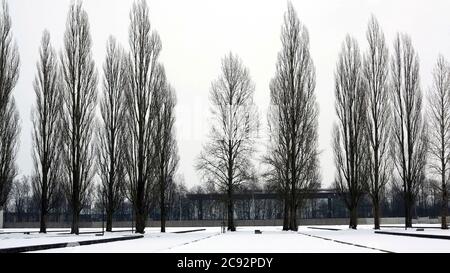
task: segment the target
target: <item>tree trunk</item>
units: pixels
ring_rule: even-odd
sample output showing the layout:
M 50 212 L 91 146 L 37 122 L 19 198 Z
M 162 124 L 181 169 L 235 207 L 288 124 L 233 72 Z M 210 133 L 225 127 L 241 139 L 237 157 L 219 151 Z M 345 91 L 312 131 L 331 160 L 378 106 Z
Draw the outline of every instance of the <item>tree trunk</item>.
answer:
M 43 188 L 41 199 L 41 206 L 40 225 L 40 233 L 46 233 L 46 227 L 47 209 L 47 195 L 45 187 Z
M 405 228 L 412 228 L 412 202 L 410 197 L 408 193 L 407 192 L 405 199 Z
M 406 210 L 405 223 L 405 228 L 412 228 L 412 223 L 411 212 L 409 208 L 409 206 Z
M 47 214 L 46 216 L 46 211 L 44 211 L 41 207 L 40 223 L 40 233 L 46 233 L 46 220 Z
M 43 174 L 42 180 L 41 199 L 41 206 L 40 229 L 40 233 L 46 233 L 46 223 L 47 205 L 48 203 L 47 198 L 47 174 L 45 166 L 45 164 L 42 164 Z M 45 136 L 44 136 L 44 142 L 45 140 Z
M 448 209 L 448 193 L 445 184 L 443 186 L 443 191 L 441 209 L 441 228 L 444 229 L 448 229 L 447 221 Z
M 71 233 L 74 234 L 79 235 L 79 211 L 78 209 L 74 209 L 72 213 L 72 224 Z
M 373 210 L 374 224 L 374 228 L 375 230 L 379 230 L 380 228 L 380 210 L 379 203 L 378 199 L 374 199 L 373 202 Z
M 228 192 L 228 228 L 226 228 L 230 231 L 235 231 L 236 229 L 235 225 L 234 224 L 234 212 L 233 207 L 232 192 L 230 189 Z
M 114 157 L 111 161 L 109 176 L 108 187 L 108 191 L 107 202 L 106 207 L 107 205 L 106 214 L 106 229 L 107 233 L 112 231 L 112 227 L 113 215 L 115 209 L 114 206 L 114 201 L 113 190 L 114 192 L 113 185 L 113 179 L 111 179 L 115 176 L 114 171 Z
M 352 206 L 350 209 L 350 221 L 349 228 L 353 229 L 357 229 L 358 211 L 357 206 Z
M 143 212 L 139 209 L 137 209 L 136 212 L 136 219 L 135 223 L 136 233 L 144 234 L 145 232 L 145 213 Z
M 165 200 L 164 187 L 161 188 L 160 197 L 160 205 L 161 223 L 161 232 L 165 233 L 166 221 L 166 215 L 165 204 Z
M 289 202 L 288 198 L 285 198 L 284 203 L 283 220 L 283 230 L 285 231 L 289 230 Z
M 108 232 L 112 232 L 113 213 L 112 204 L 109 204 L 110 208 L 108 209 L 106 215 L 107 213 L 106 218 L 106 231 Z
M 76 162 L 75 152 L 73 156 L 72 154 L 72 187 L 72 195 L 71 199 L 72 203 L 72 224 L 71 233 L 74 234 L 78 235 L 79 233 L 79 216 L 81 209 L 80 210 L 81 203 L 80 205 L 79 190 L 79 183 L 78 164 L 77 166 Z M 74 133 L 76 130 L 76 128 L 74 128 Z M 76 146 L 74 145 L 72 144 L 72 146 Z

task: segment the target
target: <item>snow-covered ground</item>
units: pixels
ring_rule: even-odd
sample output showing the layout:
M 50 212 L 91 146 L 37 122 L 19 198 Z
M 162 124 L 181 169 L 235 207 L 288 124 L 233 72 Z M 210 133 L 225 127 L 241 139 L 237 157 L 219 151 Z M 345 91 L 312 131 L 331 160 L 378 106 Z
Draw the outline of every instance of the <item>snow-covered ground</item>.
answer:
M 187 233 L 179 234 L 173 233 L 176 229 L 167 229 L 165 233 L 161 233 L 153 229 L 147 229 L 143 239 L 115 242 L 100 244 L 67 248 L 44 250 L 46 251 L 36 251 L 43 253 L 79 253 L 81 252 L 90 253 L 154 253 L 168 251 L 175 249 L 186 244 L 194 244 L 199 241 L 208 239 L 220 235 L 220 228 L 207 228 L 206 231 Z
M 41 245 L 59 243 L 67 243 L 99 239 L 119 237 L 123 237 L 126 233 L 119 232 L 115 233 L 107 233 L 103 236 L 99 237 L 94 234 L 84 234 L 76 235 L 68 234 L 71 229 L 48 229 L 48 234 L 40 234 L 35 232 L 39 229 L 4 229 L 0 233 L 0 249 L 5 248 L 10 248 L 28 246 Z M 97 232 L 101 233 L 101 230 L 95 229 L 83 229 L 82 232 Z M 30 232 L 30 234 L 24 234 L 24 232 Z
M 177 231 L 192 230 L 198 228 L 168 228 L 166 233 L 160 233 L 158 228 L 147 228 L 144 238 L 132 240 L 81 246 L 52 249 L 40 251 L 50 253 L 60 252 L 73 253 L 85 252 L 89 253 L 102 252 L 152 252 L 201 253 L 209 252 L 218 253 L 241 253 L 312 252 L 316 253 L 365 252 L 450 252 L 450 240 L 421 238 L 380 234 L 376 234 L 370 225 L 360 225 L 357 230 L 351 230 L 346 226 L 314 226 L 318 229 L 301 226 L 298 232 L 290 232 L 282 231 L 280 227 L 238 227 L 237 232 L 220 233 L 220 227 L 208 227 L 203 231 L 187 233 L 173 233 Z M 63 242 L 75 242 L 83 240 L 91 240 L 132 235 L 130 231 L 125 231 L 114 233 L 105 233 L 105 236 L 95 236 L 95 234 L 83 234 L 78 236 L 58 233 L 38 234 L 34 233 L 27 235 L 22 233 L 6 234 L 0 234 L 0 249 L 4 248 Z M 423 231 L 416 231 L 416 227 L 406 231 L 399 227 L 384 227 L 382 231 L 446 235 L 450 236 L 450 230 L 439 230 L 437 224 L 435 228 L 427 228 Z M 29 229 L 10 230 L 4 229 L 5 232 L 37 231 Z M 98 229 L 82 229 L 81 232 L 101 231 Z M 263 234 L 254 234 L 254 229 L 260 229 Z M 339 229 L 337 230 L 326 230 L 322 228 Z M 429 227 L 433 225 L 423 225 Z
M 194 244 L 187 244 L 178 247 L 165 250 L 164 252 L 175 252 L 190 253 L 194 252 L 233 253 L 286 253 L 325 252 L 339 253 L 346 252 L 379 252 L 372 250 L 338 243 L 327 240 L 323 240 L 303 235 L 296 232 L 290 232 L 282 231 L 280 227 L 239 227 L 236 232 L 228 232 L 219 236 L 197 242 Z M 254 234 L 255 229 L 261 229 L 263 234 Z
M 128 236 L 132 235 L 129 228 L 120 228 L 114 229 L 115 232 L 111 233 L 105 232 L 104 236 L 96 236 L 96 234 L 102 234 L 102 229 L 88 228 L 80 229 L 80 235 L 69 234 L 70 229 L 47 229 L 48 233 L 46 234 L 38 234 L 39 229 L 25 228 L 27 229 L 0 229 L 0 249 L 4 248 L 8 248 L 28 246 L 48 244 L 77 242 L 91 240 Z M 159 233 L 159 229 L 155 228 L 147 229 L 147 233 Z M 187 230 L 185 228 L 181 229 L 177 228 L 172 228 L 171 231 Z M 23 234 L 28 232 L 31 234 Z
M 399 252 L 403 253 L 416 252 L 445 252 L 450 253 L 450 240 L 440 239 L 419 238 L 415 237 L 380 234 L 375 233 L 372 225 L 359 225 L 357 230 L 353 230 L 349 229 L 345 226 L 315 226 L 318 228 L 331 228 L 342 229 L 338 231 L 311 229 L 307 227 L 300 227 L 299 232 L 315 236 L 322 238 L 336 240 L 347 243 L 355 244 L 391 252 Z M 421 234 L 442 235 L 446 235 L 450 237 L 450 230 L 443 230 L 439 229 L 439 225 L 414 225 L 413 229 L 404 230 L 401 225 L 391 225 L 396 227 L 382 227 L 381 231 L 385 231 L 398 233 Z M 427 227 L 436 227 L 434 228 L 424 228 L 424 231 L 418 231 L 416 230 L 422 226 Z

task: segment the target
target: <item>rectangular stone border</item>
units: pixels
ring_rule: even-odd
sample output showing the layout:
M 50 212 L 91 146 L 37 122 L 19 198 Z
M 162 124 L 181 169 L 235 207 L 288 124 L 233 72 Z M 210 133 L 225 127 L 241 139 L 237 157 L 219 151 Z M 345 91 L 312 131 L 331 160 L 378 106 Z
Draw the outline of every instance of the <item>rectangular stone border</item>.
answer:
M 189 230 L 181 231 L 171 232 L 174 233 L 180 234 L 184 233 L 197 232 L 201 231 L 205 231 L 207 229 L 195 229 L 193 230 Z
M 142 235 L 135 235 L 131 236 L 101 239 L 72 242 L 57 243 L 53 244 L 38 245 L 18 247 L 10 248 L 6 248 L 0 249 L 0 253 L 18 253 L 34 251 L 45 250 L 59 248 L 64 248 L 70 246 L 78 246 L 97 244 L 113 242 L 130 240 L 139 239 L 145 237 Z
M 334 228 L 330 228 L 314 227 L 308 227 L 308 229 L 322 230 L 335 231 L 340 231 L 343 229 Z
M 395 232 L 379 231 L 375 231 L 376 234 L 394 235 L 401 236 L 415 237 L 424 238 L 435 239 L 439 239 L 450 240 L 450 236 L 446 235 L 442 235 L 424 234 L 419 234 L 403 233 Z

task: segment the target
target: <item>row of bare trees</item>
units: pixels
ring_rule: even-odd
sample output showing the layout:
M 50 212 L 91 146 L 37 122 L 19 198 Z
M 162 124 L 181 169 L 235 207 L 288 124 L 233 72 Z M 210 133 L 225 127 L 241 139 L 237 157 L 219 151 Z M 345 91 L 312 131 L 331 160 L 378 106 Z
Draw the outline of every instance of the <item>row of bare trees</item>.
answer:
M 79 216 L 87 195 L 95 190 L 107 213 L 107 230 L 112 230 L 112 215 L 126 197 L 132 202 L 137 232 L 143 233 L 151 201 L 157 199 L 161 213 L 161 231 L 165 231 L 165 215 L 169 189 L 173 187 L 178 158 L 174 124 L 176 99 L 175 92 L 168 82 L 163 65 L 159 61 L 161 42 L 158 33 L 151 28 L 146 0 L 136 0 L 130 13 L 129 49 L 125 50 L 112 37 L 108 40 L 106 58 L 103 66 L 102 91 L 98 99 L 99 76 L 92 55 L 92 45 L 88 15 L 78 0 L 69 8 L 62 50 L 57 54 L 50 41 L 50 34 L 44 30 L 34 86 L 36 101 L 33 111 L 33 157 L 34 161 L 33 190 L 40 198 L 41 232 L 46 232 L 46 217 L 53 205 L 53 195 L 61 189 L 65 192 L 72 211 L 72 233 L 79 234 Z M 336 112 L 338 120 L 333 129 L 333 146 L 337 172 L 335 184 L 350 212 L 350 228 L 357 228 L 357 207 L 363 193 L 368 193 L 373 203 L 375 228 L 380 228 L 380 202 L 388 182 L 400 184 L 404 194 L 406 228 L 412 225 L 412 209 L 419 186 L 425 178 L 427 167 L 441 179 L 442 203 L 442 227 L 446 228 L 450 150 L 450 67 L 441 56 L 433 73 L 434 84 L 430 91 L 428 112 L 424 114 L 419 75 L 419 60 L 408 34 L 398 34 L 394 42 L 394 50 L 390 57 L 384 35 L 376 19 L 372 16 L 366 35 L 369 49 L 362 55 L 355 39 L 347 35 L 338 58 L 335 75 Z M 306 195 L 320 186 L 318 139 L 318 108 L 315 92 L 316 74 L 310 51 L 308 32 L 289 2 L 281 32 L 282 48 L 278 55 L 275 74 L 270 84 L 270 105 L 268 113 L 269 140 L 267 153 L 262 160 L 267 167 L 264 177 L 271 187 L 279 192 L 284 202 L 283 230 L 297 230 L 297 213 Z M 221 75 L 212 84 L 210 94 L 213 120 L 209 143 L 205 145 L 195 166 L 207 180 L 227 195 L 228 228 L 235 231 L 233 193 L 244 183 L 257 181 L 254 158 L 259 129 L 259 119 L 253 99 L 255 88 L 248 70 L 237 55 L 230 53 L 223 58 Z M 20 128 L 18 113 L 11 93 L 18 79 L 19 59 L 17 48 L 13 42 L 7 4 L 4 0 L 0 17 L 0 209 L 4 204 L 18 170 L 15 163 Z M 100 183 L 94 187 L 97 177 Z
M 369 49 L 362 55 L 357 41 L 348 35 L 343 43 L 336 67 L 335 80 L 336 111 L 338 120 L 333 129 L 333 147 L 337 172 L 334 186 L 343 199 L 350 213 L 350 228 L 357 229 L 358 205 L 364 193 L 368 194 L 373 204 L 374 228 L 380 229 L 380 206 L 388 183 L 396 183 L 403 191 L 406 227 L 412 227 L 412 210 L 420 184 L 424 181 L 427 166 L 441 177 L 442 203 L 442 229 L 447 227 L 446 220 L 448 199 L 447 189 L 450 154 L 449 68 L 441 56 L 434 72 L 434 85 L 430 93 L 429 122 L 425 123 L 419 77 L 419 61 L 408 34 L 398 34 L 394 43 L 394 53 L 390 56 L 384 35 L 376 19 L 372 15 L 366 35 Z M 292 5 L 288 4 L 281 33 L 282 49 L 278 56 L 275 76 L 270 85 L 271 102 L 268 114 L 269 142 L 267 153 L 262 160 L 269 167 L 263 176 L 273 190 L 278 191 L 284 202 L 283 230 L 297 230 L 297 214 L 305 195 L 319 187 L 320 175 L 318 165 L 318 108 L 315 95 L 315 70 L 309 49 L 309 36 L 306 27 L 300 22 Z M 207 181 L 215 183 L 218 188 L 227 195 L 228 215 L 228 229 L 234 230 L 233 214 L 233 193 L 240 184 L 256 180 L 253 170 L 252 156 L 255 151 L 254 147 L 258 122 L 252 101 L 254 89 L 248 71 L 237 56 L 230 54 L 225 57 L 222 64 L 222 75 L 211 87 L 212 114 L 214 118 L 209 142 L 205 145 L 196 166 Z
M 174 90 L 167 81 L 163 66 L 157 61 L 162 46 L 158 34 L 151 31 L 148 7 L 145 0 L 134 2 L 130 15 L 129 53 L 125 51 L 112 37 L 108 40 L 106 58 L 103 67 L 102 95 L 97 99 L 98 74 L 91 52 L 92 45 L 88 16 L 80 1 L 73 3 L 68 14 L 63 48 L 58 58 L 50 43 L 50 35 L 46 30 L 43 35 L 34 87 L 36 95 L 36 102 L 33 114 L 34 129 L 33 134 L 35 173 L 33 177 L 34 188 L 41 198 L 41 232 L 46 232 L 46 216 L 52 207 L 52 197 L 58 186 L 63 188 L 72 212 L 72 233 L 79 234 L 79 216 L 89 193 L 95 190 L 104 207 L 107 217 L 107 232 L 112 230 L 112 216 L 126 196 L 132 202 L 137 232 L 143 233 L 151 198 L 158 196 L 161 212 L 161 231 L 165 232 L 165 216 L 166 196 L 174 177 L 178 162 L 177 147 L 174 128 L 176 99 Z M 96 176 L 101 182 L 95 187 Z
M 269 151 L 262 161 L 269 167 L 264 176 L 273 188 L 279 192 L 284 202 L 284 220 L 283 229 L 288 230 L 298 230 L 297 212 L 302 203 L 304 193 L 318 188 L 319 175 L 318 150 L 317 146 L 318 136 L 318 108 L 314 91 L 315 87 L 315 69 L 310 55 L 308 31 L 300 22 L 291 4 L 289 4 L 281 34 L 282 49 L 279 53 L 275 76 L 270 85 L 271 103 L 268 115 L 270 134 Z M 222 73 L 218 80 L 213 83 L 211 89 L 212 114 L 213 118 L 210 140 L 204 147 L 197 163 L 197 168 L 203 175 L 206 181 L 215 183 L 218 189 L 226 193 L 228 229 L 235 231 L 233 203 L 233 194 L 239 186 L 256 180 L 253 158 L 259 125 L 256 107 L 253 102 L 254 86 L 248 71 L 237 56 L 230 53 L 222 60 Z
M 333 132 L 333 143 L 337 173 L 335 184 L 336 188 L 342 195 L 350 214 L 350 228 L 357 228 L 357 207 L 362 193 L 368 193 L 372 200 L 375 230 L 380 228 L 380 202 L 388 182 L 394 183 L 403 190 L 405 217 L 405 227 L 412 227 L 412 211 L 418 191 L 425 178 L 428 165 L 431 175 L 437 175 L 441 178 L 442 204 L 442 229 L 447 228 L 446 220 L 448 201 L 448 192 L 447 187 L 450 155 L 449 151 L 450 137 L 450 102 L 449 67 L 443 57 L 439 57 L 433 76 L 433 86 L 430 91 L 428 112 L 423 111 L 423 98 L 420 84 L 418 55 L 412 45 L 411 38 L 406 34 L 397 34 L 393 46 L 393 54 L 389 56 L 388 48 L 382 31 L 376 19 L 372 15 L 366 35 L 368 48 L 362 57 L 356 40 L 348 35 L 343 45 L 336 68 L 335 79 L 336 112 L 338 119 Z

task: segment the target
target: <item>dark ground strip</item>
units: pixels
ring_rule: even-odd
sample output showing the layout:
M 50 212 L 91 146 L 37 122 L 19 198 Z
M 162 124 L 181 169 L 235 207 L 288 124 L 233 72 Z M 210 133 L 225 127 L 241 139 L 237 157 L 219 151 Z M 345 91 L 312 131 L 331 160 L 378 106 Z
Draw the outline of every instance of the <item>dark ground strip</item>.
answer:
M 128 232 L 132 232 L 135 231 L 131 229 L 127 230 L 120 230 L 106 231 L 106 229 L 105 228 L 104 233 L 113 233 Z M 104 232 L 101 230 L 97 231 L 93 231 L 79 232 L 79 234 L 101 234 Z M 66 234 L 64 235 L 71 234 L 70 232 L 68 233 L 59 233 L 62 234 Z
M 131 232 L 135 231 L 132 229 L 128 229 L 130 230 L 114 230 L 110 232 L 112 233 L 127 232 Z
M 441 229 L 441 227 L 439 226 L 414 226 L 412 227 L 407 229 L 415 229 L 419 228 L 430 229 Z M 379 226 L 382 228 L 396 228 L 405 229 L 405 227 L 403 226 L 394 226 L 384 225 Z
M 446 235 L 440 235 L 424 234 L 420 234 L 402 233 L 395 232 L 379 231 L 375 231 L 376 234 L 378 234 L 393 235 L 400 236 L 417 237 L 422 238 L 437 239 L 441 239 L 450 240 L 450 236 Z
M 84 232 L 79 232 L 78 235 L 89 234 L 102 234 L 102 231 L 88 231 Z M 58 235 L 69 235 L 73 233 L 70 232 L 66 232 L 62 233 L 58 233 Z
M 332 228 L 328 228 L 314 227 L 307 227 L 310 229 L 325 230 L 335 231 L 339 231 L 342 229 Z
M 207 229 L 196 229 L 194 230 L 186 230 L 182 231 L 172 232 L 170 233 L 188 233 L 193 232 L 204 231 Z M 80 235 L 85 234 L 102 234 L 102 233 L 101 229 L 100 231 L 95 231 L 79 232 Z M 111 231 L 111 233 L 126 232 L 130 232 L 133 230 L 119 230 L 115 231 Z M 66 232 L 62 233 L 58 233 L 58 235 L 67 235 L 72 234 L 69 232 Z M 107 233 L 106 230 L 105 233 Z
M 297 233 L 306 236 L 317 238 L 321 239 L 335 242 L 348 245 L 364 248 L 369 249 L 375 250 L 387 253 L 393 253 L 395 252 L 385 250 L 372 247 L 351 243 L 343 241 L 318 236 L 314 235 L 307 234 L 305 233 L 299 232 Z
M 194 230 L 189 230 L 181 231 L 171 232 L 174 233 L 180 234 L 182 233 L 186 233 L 195 232 L 204 231 L 207 229 L 196 229 Z
M 45 250 L 57 248 L 64 248 L 68 246 L 79 245 L 81 246 L 86 245 L 98 244 L 105 243 L 130 240 L 143 238 L 143 235 L 134 235 L 136 236 L 131 236 L 112 238 L 94 240 L 90 240 L 74 242 L 68 242 L 51 244 L 39 245 L 27 246 L 10 248 L 6 248 L 0 249 L 0 253 L 17 253 L 33 251 Z
M 33 234 L 37 233 L 35 234 L 41 233 L 38 231 L 11 231 L 9 232 L 0 232 L 0 235 L 7 234 Z M 51 230 L 46 232 L 47 233 L 52 233 L 63 232 L 67 232 L 67 230 Z

